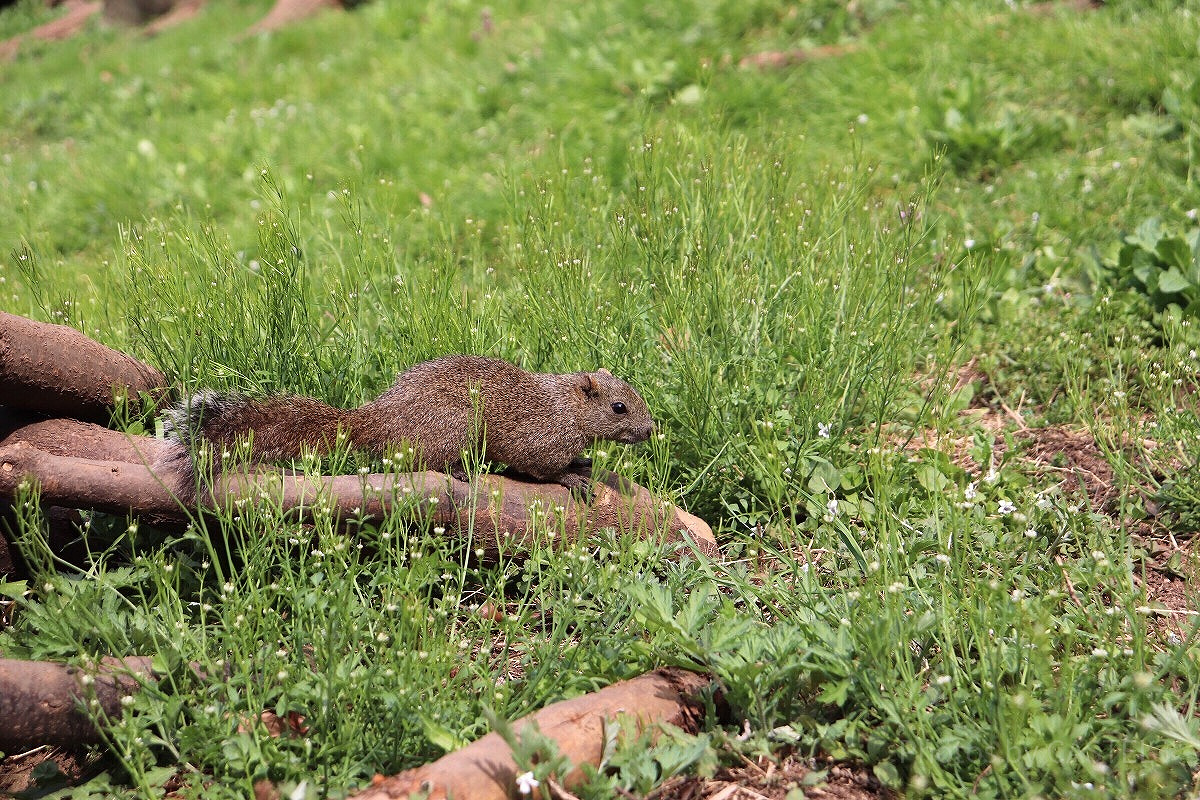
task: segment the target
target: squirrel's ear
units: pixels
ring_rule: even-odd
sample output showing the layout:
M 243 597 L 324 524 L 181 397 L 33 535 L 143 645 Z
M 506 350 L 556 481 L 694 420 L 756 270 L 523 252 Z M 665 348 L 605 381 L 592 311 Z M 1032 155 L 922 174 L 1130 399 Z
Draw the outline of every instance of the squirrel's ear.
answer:
M 599 368 L 597 371 L 598 374 L 603 375 L 607 377 L 612 377 L 612 375 L 607 369 L 603 368 Z
M 596 397 L 599 393 L 599 386 L 591 373 L 581 373 L 580 378 L 579 387 L 586 397 Z

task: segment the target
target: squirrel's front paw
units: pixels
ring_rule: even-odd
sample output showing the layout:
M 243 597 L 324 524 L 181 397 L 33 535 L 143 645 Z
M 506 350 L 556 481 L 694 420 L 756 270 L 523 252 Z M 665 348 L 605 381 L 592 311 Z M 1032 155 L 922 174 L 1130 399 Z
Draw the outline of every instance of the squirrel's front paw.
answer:
M 565 487 L 570 491 L 573 496 L 586 502 L 590 503 L 593 498 L 593 490 L 591 478 L 577 472 L 566 472 L 556 478 L 556 482 Z

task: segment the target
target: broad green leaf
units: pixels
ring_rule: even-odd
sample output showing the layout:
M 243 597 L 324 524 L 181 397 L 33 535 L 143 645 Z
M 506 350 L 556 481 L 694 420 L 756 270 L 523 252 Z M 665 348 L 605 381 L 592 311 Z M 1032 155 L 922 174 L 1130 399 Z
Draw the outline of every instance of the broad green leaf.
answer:
M 819 457 L 810 457 L 809 462 L 811 469 L 808 485 L 809 490 L 815 493 L 833 492 L 841 485 L 841 474 L 837 467 L 827 460 Z
M 1168 266 L 1183 269 L 1190 267 L 1192 263 L 1192 256 L 1191 249 L 1185 239 L 1179 236 L 1163 237 L 1158 243 L 1155 252 L 1159 259 Z
M 1163 293 L 1168 294 L 1174 294 L 1183 292 L 1192 287 L 1192 283 L 1187 278 L 1178 268 L 1173 266 L 1163 272 L 1158 277 L 1158 290 Z
M 1162 235 L 1162 228 L 1160 220 L 1156 217 L 1150 217 L 1141 223 L 1133 234 L 1126 237 L 1126 241 L 1139 246 L 1147 251 L 1154 252 Z

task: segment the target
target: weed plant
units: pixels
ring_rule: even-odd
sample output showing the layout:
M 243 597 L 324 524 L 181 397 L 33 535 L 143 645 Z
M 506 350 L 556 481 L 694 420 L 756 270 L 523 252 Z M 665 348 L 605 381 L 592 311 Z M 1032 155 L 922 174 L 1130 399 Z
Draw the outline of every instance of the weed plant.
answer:
M 134 695 L 106 731 L 109 768 L 70 796 L 246 796 L 263 777 L 294 797 L 336 796 L 498 729 L 542 792 L 561 759 L 545 739 L 512 734 L 509 719 L 666 663 L 711 671 L 722 687 L 701 734 L 650 741 L 609 725 L 603 764 L 577 792 L 585 798 L 648 793 L 674 775 L 784 752 L 857 764 L 906 797 L 1164 797 L 1193 793 L 1197 760 L 1195 607 L 1168 607 L 1151 595 L 1146 532 L 1185 539 L 1197 521 L 1194 294 L 1196 8 L 1191 3 L 1115 2 L 1098 11 L 1040 13 L 976 2 L 756 3 L 412 4 L 379 1 L 233 44 L 264 3 L 205 15 L 148 43 L 98 27 L 67 43 L 34 45 L 0 74 L 0 242 L 12 256 L 0 269 L 0 308 L 74 326 L 163 369 L 182 396 L 205 386 L 255 395 L 294 391 L 348 407 L 377 396 L 407 364 L 449 352 L 487 353 L 545 372 L 609 367 L 646 396 L 661 434 L 640 449 L 601 447 L 596 459 L 711 521 L 724 558 L 687 557 L 610 533 L 571 546 L 549 516 L 530 547 L 504 547 L 497 562 L 479 561 L 484 543 L 394 515 L 340 530 L 326 514 L 300 527 L 265 495 L 174 533 L 88 511 L 78 529 L 91 557 L 70 565 L 52 553 L 36 485 L 17 497 L 14 539 L 35 575 L 0 587 L 13 600 L 0 641 L 2 655 L 87 663 L 108 655 L 154 655 L 160 679 Z M 1031 432 L 1046 424 L 1089 433 L 1112 470 L 1113 503 L 1067 489 L 1065 461 L 1046 468 L 1025 457 Z M 830 44 L 838 56 L 763 70 L 740 61 Z M 4 34 L 44 20 L 48 12 L 25 1 L 0 14 Z M 338 454 L 301 472 L 399 469 Z M 156 429 L 154 416 L 113 421 L 135 434 Z M 1183 550 L 1172 568 L 1186 577 L 1194 567 Z

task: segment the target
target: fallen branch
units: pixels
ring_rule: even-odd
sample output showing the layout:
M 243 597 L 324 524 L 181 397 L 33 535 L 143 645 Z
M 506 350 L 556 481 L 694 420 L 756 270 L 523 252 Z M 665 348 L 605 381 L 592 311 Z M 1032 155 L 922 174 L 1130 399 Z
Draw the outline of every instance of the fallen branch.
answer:
M 711 529 L 703 521 L 655 498 L 643 488 L 609 473 L 598 482 L 590 505 L 577 500 L 558 484 L 528 483 L 499 475 L 481 475 L 471 484 L 438 472 L 308 477 L 275 472 L 222 475 L 200 505 L 200 510 L 212 511 L 246 503 L 270 502 L 297 522 L 310 522 L 317 514 L 328 513 L 343 524 L 379 520 L 397 508 L 410 509 L 419 519 L 464 535 L 474 534 L 477 545 L 494 554 L 504 542 L 528 543 L 540 532 L 559 532 L 572 541 L 605 528 L 673 541 L 689 538 L 704 552 L 717 552 Z M 16 498 L 24 484 L 36 482 L 42 503 L 186 522 L 194 510 L 181 503 L 170 474 L 162 475 L 151 464 L 53 454 L 34 445 L 19 432 L 11 433 L 0 448 L 0 496 Z M 122 437 L 119 446 L 147 455 L 163 445 L 148 437 Z M 44 433 L 49 421 L 34 430 Z
M 68 326 L 43 323 L 0 311 L 0 405 L 89 420 L 107 421 L 114 406 L 114 398 L 119 394 L 125 396 L 134 409 L 139 408 L 139 393 L 146 393 L 157 397 L 165 393 L 165 379 L 160 372 L 94 340 Z
M 93 718 L 121 718 L 121 698 L 136 692 L 142 682 L 152 679 L 150 657 L 132 657 L 123 659 L 105 658 L 95 671 L 55 663 L 0 659 L 0 750 L 8 751 L 44 744 L 76 747 L 102 741 Z M 95 702 L 90 713 L 83 706 Z
M 677 668 L 664 668 L 580 697 L 555 703 L 512 724 L 517 736 L 528 725 L 536 725 L 539 732 L 557 742 L 559 753 L 568 757 L 575 768 L 568 774 L 557 776 L 557 781 L 568 788 L 582 782 L 584 763 L 599 767 L 605 744 L 605 724 L 622 714 L 636 732 L 657 724 L 673 725 L 693 734 L 699 731 L 704 715 L 700 694 L 714 685 L 712 678 Z M 443 798 L 470 798 L 474 800 L 504 800 L 516 796 L 517 767 L 507 742 L 497 733 L 490 733 L 464 748 L 425 765 L 376 782 L 370 787 L 352 796 L 352 800 L 378 800 L 415 796 L 439 800 Z

